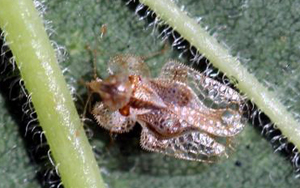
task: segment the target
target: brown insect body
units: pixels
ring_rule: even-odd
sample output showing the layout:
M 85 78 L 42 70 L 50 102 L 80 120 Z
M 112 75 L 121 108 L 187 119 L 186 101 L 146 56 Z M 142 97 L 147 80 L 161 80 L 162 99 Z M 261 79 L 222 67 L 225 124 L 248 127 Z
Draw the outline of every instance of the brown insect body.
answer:
M 95 106 L 92 112 L 99 124 L 112 132 L 119 133 L 127 132 L 138 122 L 142 127 L 141 146 L 145 149 L 162 153 L 184 159 L 200 161 L 209 161 L 211 157 L 225 155 L 225 146 L 218 142 L 224 138 L 226 140 L 234 136 L 241 131 L 244 126 L 241 121 L 242 114 L 242 99 L 238 93 L 229 87 L 203 75 L 193 69 L 179 63 L 172 61 L 168 62 L 163 68 L 159 77 L 154 79 L 143 75 L 150 75 L 141 58 L 129 55 L 125 56 L 117 56 L 110 61 L 111 65 L 109 70 L 111 74 L 107 79 L 93 81 L 89 83 L 90 89 L 101 96 L 103 102 L 98 102 Z M 122 72 L 116 71 L 111 67 L 124 68 Z M 208 99 L 208 103 L 203 100 L 199 98 Z

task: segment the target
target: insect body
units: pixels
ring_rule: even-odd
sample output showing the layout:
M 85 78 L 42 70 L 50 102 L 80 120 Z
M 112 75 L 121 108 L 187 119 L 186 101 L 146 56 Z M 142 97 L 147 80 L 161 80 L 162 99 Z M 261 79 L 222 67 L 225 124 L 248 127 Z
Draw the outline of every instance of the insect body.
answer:
M 229 87 L 203 75 L 197 71 L 189 67 L 174 61 L 167 62 L 162 69 L 160 75 L 156 78 L 150 78 L 149 70 L 141 58 L 130 55 L 118 56 L 109 61 L 109 69 L 110 76 L 104 80 L 97 79 L 87 84 L 92 92 L 97 93 L 101 96 L 103 102 L 98 102 L 94 107 L 92 113 L 99 124 L 114 133 L 122 133 L 130 131 L 137 122 L 142 126 L 141 141 L 141 147 L 147 150 L 161 153 L 183 159 L 198 161 L 208 161 L 212 158 L 226 155 L 226 146 L 228 141 L 242 130 L 244 126 L 242 122 L 242 97 L 235 91 Z

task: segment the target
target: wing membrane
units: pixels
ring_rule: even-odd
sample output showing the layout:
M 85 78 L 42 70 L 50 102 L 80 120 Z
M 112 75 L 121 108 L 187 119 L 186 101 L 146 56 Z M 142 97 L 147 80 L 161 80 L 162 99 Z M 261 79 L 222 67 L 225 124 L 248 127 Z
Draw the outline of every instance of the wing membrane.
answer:
M 186 121 L 190 124 L 194 125 L 211 134 L 218 136 L 233 136 L 241 131 L 244 126 L 242 119 L 243 100 L 239 93 L 227 86 L 219 82 L 207 77 L 199 72 L 187 66 L 174 61 L 168 61 L 162 69 L 159 79 L 155 80 L 154 82 L 160 83 L 162 89 L 168 85 L 171 90 L 175 88 L 185 92 L 178 92 L 184 98 L 188 98 L 188 101 L 184 107 L 170 102 L 170 109 L 174 109 L 175 113 L 182 119 Z M 171 82 L 167 84 L 163 84 L 166 82 Z M 159 92 L 162 93 L 169 93 L 167 92 Z M 170 83 L 173 82 L 173 85 Z
M 213 162 L 214 157 L 219 157 L 223 155 L 226 156 L 225 150 L 224 146 L 216 142 L 208 135 L 204 133 L 197 131 L 191 132 L 187 132 L 177 137 L 166 139 L 159 139 L 152 134 L 147 128 L 143 128 L 141 136 L 141 147 L 149 151 L 159 152 L 167 155 L 182 159 L 196 161 L 209 162 Z

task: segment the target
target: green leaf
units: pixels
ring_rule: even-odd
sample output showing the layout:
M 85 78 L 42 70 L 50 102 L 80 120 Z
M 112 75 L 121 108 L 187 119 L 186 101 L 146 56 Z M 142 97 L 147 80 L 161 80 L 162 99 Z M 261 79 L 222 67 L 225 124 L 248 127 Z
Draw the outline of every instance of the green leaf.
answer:
M 16 122 L 7 109 L 8 108 L 3 97 L 0 94 L 0 107 L 1 111 L 0 116 L 0 169 L 0 187 L 6 188 L 13 187 L 22 187 L 26 188 L 35 187 L 41 187 L 36 179 L 36 170 L 41 168 L 31 162 L 29 158 L 26 150 L 24 141 L 19 133 L 19 129 Z
M 95 148 L 105 182 L 111 187 L 259 187 L 296 187 L 300 183 L 295 177 L 290 161 L 278 153 L 274 153 L 271 145 L 250 125 L 237 137 L 235 151 L 228 159 L 216 164 L 206 164 L 179 160 L 157 154 L 144 151 L 139 147 L 139 137 L 140 129 L 137 127 L 130 133 L 117 136 L 114 142 L 110 143 L 109 133 L 96 125 L 88 123 L 94 134 L 90 142 Z M 212 34 L 217 34 L 218 40 L 227 44 L 232 54 L 239 56 L 242 63 L 263 83 L 270 89 L 275 91 L 278 97 L 295 116 L 299 117 L 299 39 L 300 24 L 297 22 L 299 5 L 296 1 L 273 1 L 268 4 L 264 1 L 191 1 L 186 0 L 178 2 L 194 17 L 202 16 L 201 25 L 209 27 Z M 139 21 L 139 17 L 134 14 L 134 10 L 125 5 L 125 1 L 89 0 L 60 1 L 56 0 L 45 2 L 48 11 L 44 15 L 44 20 L 50 20 L 51 24 L 47 26 L 55 30 L 52 40 L 66 48 L 67 55 L 67 59 L 59 64 L 68 70 L 65 75 L 66 79 L 77 95 L 82 96 L 86 95 L 86 90 L 79 80 L 89 81 L 93 78 L 92 67 L 93 55 L 86 49 L 86 45 L 97 51 L 97 66 L 100 76 L 106 76 L 105 66 L 109 58 L 114 55 L 128 53 L 140 55 L 148 55 L 162 49 L 164 45 L 157 37 L 159 32 L 150 28 L 146 31 L 147 22 Z M 0 122 L 0 150 L 1 154 L 0 171 L 0 187 L 39 187 L 35 172 L 41 168 L 30 163 L 23 137 L 18 131 L 18 121 L 13 121 L 3 98 L 0 98 L 1 109 Z M 166 53 L 147 61 L 155 75 L 168 58 L 178 59 L 178 52 L 169 49 Z M 103 24 L 107 24 L 107 33 L 100 40 L 100 29 Z M 77 104 L 79 110 L 83 105 L 79 99 Z M 187 59 L 180 60 L 188 63 Z M 271 83 L 269 87 L 265 82 Z
M 31 0 L 22 0 L 18 1 L 0 0 L 0 25 L 4 35 L 6 42 L 11 50 L 25 87 L 28 94 L 26 94 L 28 103 L 31 102 L 34 109 L 27 114 L 33 117 L 27 125 L 34 120 L 34 114 L 36 114 L 39 123 L 43 130 L 42 132 L 35 132 L 41 136 L 44 134 L 50 147 L 47 157 L 53 157 L 52 163 L 55 162 L 55 168 L 61 176 L 62 183 L 66 188 L 71 187 L 105 187 L 102 178 L 86 134 L 84 130 L 61 70 L 60 69 L 54 51 L 49 40 L 38 11 Z

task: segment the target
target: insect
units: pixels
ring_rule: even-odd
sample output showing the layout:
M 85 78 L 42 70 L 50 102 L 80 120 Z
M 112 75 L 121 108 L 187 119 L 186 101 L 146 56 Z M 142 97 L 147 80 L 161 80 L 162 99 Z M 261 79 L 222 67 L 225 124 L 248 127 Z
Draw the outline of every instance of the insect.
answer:
M 242 109 L 243 99 L 239 93 L 227 86 L 200 73 L 192 68 L 172 60 L 168 61 L 163 67 L 158 78 L 151 78 L 149 70 L 142 58 L 132 55 L 118 55 L 111 59 L 108 64 L 108 71 L 110 75 L 107 79 L 102 80 L 98 78 L 92 81 L 87 84 L 92 93 L 100 94 L 102 101 L 96 103 L 92 111 L 93 116 L 101 126 L 113 133 L 122 133 L 130 131 L 137 122 L 142 126 L 142 130 L 140 140 L 140 144 L 143 149 L 161 153 L 181 159 L 196 161 L 212 161 L 211 159 L 227 156 L 226 151 L 226 146 L 230 140 L 243 129 L 244 125 L 242 121 Z

